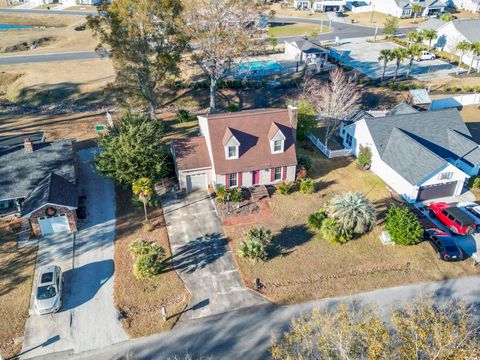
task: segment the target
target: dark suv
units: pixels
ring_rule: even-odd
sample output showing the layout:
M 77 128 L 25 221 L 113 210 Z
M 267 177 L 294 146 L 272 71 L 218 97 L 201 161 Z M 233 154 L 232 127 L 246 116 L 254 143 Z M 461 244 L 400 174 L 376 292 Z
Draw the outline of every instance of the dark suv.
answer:
M 449 230 L 452 235 L 458 234 L 459 235 L 472 235 L 476 229 L 476 225 L 474 220 L 468 215 L 463 211 L 460 208 L 452 206 L 444 202 L 439 202 L 437 203 L 433 203 L 429 205 L 430 215 L 432 217 L 437 217 Z
M 446 261 L 459 261 L 463 260 L 464 256 L 462 250 L 458 246 L 453 238 L 438 228 L 425 230 L 428 235 L 428 240 L 436 252 L 439 259 Z

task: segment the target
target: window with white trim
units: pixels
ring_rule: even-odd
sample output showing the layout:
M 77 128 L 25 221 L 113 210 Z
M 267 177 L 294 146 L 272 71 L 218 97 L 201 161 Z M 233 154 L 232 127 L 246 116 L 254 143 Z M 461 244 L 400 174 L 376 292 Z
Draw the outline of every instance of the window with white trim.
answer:
M 234 187 L 238 186 L 238 180 L 237 173 L 231 173 L 229 176 L 229 187 Z
M 282 140 L 278 139 L 273 142 L 273 152 L 281 152 L 282 150 Z
M 351 135 L 352 134 L 347 133 L 346 136 L 346 144 L 350 147 L 352 146 L 353 138 Z
M 278 167 L 274 169 L 274 181 L 282 180 L 282 167 Z
M 238 157 L 237 154 L 237 146 L 228 146 L 228 157 L 229 159 L 233 158 L 237 158 Z
M 439 180 L 447 180 L 452 179 L 452 178 L 454 174 L 453 172 L 444 172 L 439 174 Z

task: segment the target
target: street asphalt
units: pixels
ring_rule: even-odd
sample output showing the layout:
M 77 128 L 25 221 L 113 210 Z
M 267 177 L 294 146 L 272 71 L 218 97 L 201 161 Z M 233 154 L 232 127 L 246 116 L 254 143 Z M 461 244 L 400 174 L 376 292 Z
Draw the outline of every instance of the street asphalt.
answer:
M 209 196 L 203 191 L 198 191 L 181 198 L 177 198 L 174 193 L 168 193 L 162 199 L 162 205 L 172 251 L 174 268 L 182 279 L 192 296 L 188 309 L 182 316 L 180 322 L 237 310 L 241 308 L 264 304 L 268 302 L 262 297 L 245 287 L 236 268 L 227 240 L 224 235 L 222 227 Z
M 282 306 L 268 305 L 246 308 L 233 312 L 205 318 L 176 327 L 173 331 L 156 334 L 152 336 L 126 341 L 100 350 L 77 354 L 65 352 L 46 357 L 46 359 L 93 359 L 97 360 L 110 359 L 183 359 L 187 353 L 194 359 L 209 358 L 213 360 L 220 359 L 246 359 L 253 360 L 270 358 L 269 351 L 272 335 L 277 337 L 287 329 L 291 319 L 314 308 L 328 308 L 336 304 L 357 302 L 377 306 L 386 314 L 392 307 L 408 303 L 415 297 L 425 294 L 432 294 L 438 303 L 452 299 L 460 299 L 478 307 L 480 296 L 480 275 L 460 279 L 448 280 L 383 289 L 346 297 L 325 299 L 291 306 Z

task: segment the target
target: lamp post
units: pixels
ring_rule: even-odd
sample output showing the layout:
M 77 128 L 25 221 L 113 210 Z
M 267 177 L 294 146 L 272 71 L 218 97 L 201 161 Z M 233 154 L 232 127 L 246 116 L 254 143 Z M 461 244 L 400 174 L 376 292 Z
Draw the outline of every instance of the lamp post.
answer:
M 373 4 L 371 15 L 370 23 L 371 22 L 372 23 L 373 22 L 373 18 L 374 14 L 375 4 Z

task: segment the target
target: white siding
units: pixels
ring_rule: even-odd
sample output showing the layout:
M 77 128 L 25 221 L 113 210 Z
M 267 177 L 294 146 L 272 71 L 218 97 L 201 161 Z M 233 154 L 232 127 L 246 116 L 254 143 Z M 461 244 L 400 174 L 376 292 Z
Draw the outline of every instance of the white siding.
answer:
M 371 0 L 372 5 L 374 5 L 374 7 L 375 11 L 379 12 L 396 17 L 401 17 L 403 12 L 402 8 L 398 7 L 395 1 L 396 0 Z
M 480 7 L 480 4 L 476 3 L 472 0 L 449 0 L 449 4 L 462 9 L 473 12 L 478 12 Z
M 469 176 L 458 168 L 451 164 L 448 164 L 447 166 L 437 171 L 426 179 L 424 181 L 420 182 L 420 186 L 432 185 L 439 184 L 447 182 L 456 181 L 458 182 L 458 184 L 455 191 L 454 196 L 460 195 L 462 191 L 464 184 L 467 180 Z M 452 178 L 447 180 L 442 180 L 439 178 L 441 173 L 445 172 L 453 172 Z
M 271 169 L 260 169 L 260 185 L 268 185 L 280 182 L 283 180 L 279 180 L 275 182 L 271 182 Z M 242 187 L 248 187 L 252 186 L 253 180 L 253 171 L 242 172 Z M 286 174 L 286 180 L 294 182 L 296 178 L 296 166 L 288 166 Z M 226 186 L 226 175 L 222 174 L 216 174 L 215 178 L 216 180 L 216 185 L 219 186 L 219 185 Z
M 212 174 L 213 174 L 211 169 L 198 169 L 200 170 L 186 171 L 179 171 L 178 176 L 179 183 L 180 187 L 182 190 L 186 190 L 187 186 L 186 179 L 187 175 L 206 173 L 207 173 L 207 180 L 209 185 L 212 185 Z
M 288 59 L 299 61 L 301 57 L 301 51 L 294 45 L 291 42 L 285 41 L 285 48 L 284 52 Z

